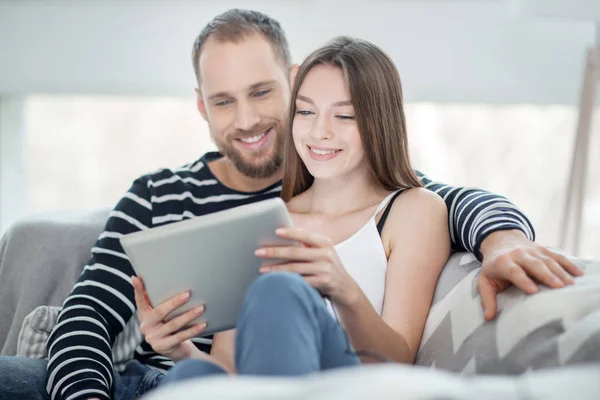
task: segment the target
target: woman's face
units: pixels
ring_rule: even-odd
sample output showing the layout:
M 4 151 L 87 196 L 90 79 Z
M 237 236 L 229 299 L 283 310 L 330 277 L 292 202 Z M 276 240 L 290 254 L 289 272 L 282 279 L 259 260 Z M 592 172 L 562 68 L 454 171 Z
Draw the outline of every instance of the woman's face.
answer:
M 316 179 L 326 180 L 344 177 L 360 168 L 366 168 L 363 162 L 364 156 L 364 151 L 349 92 L 341 68 L 325 65 L 317 65 L 308 72 L 298 92 L 292 131 L 295 148 L 311 175 Z

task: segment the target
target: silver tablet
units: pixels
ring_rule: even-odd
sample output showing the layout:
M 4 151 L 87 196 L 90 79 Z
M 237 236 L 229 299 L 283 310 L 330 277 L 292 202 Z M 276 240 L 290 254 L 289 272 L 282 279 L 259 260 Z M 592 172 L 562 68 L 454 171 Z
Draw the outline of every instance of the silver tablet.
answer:
M 278 237 L 274 231 L 281 227 L 292 227 L 292 222 L 284 203 L 279 197 L 223 211 L 126 235 L 120 239 L 123 248 L 130 260 L 135 271 L 143 280 L 151 303 L 156 306 L 175 295 L 185 291 L 191 291 L 191 298 L 185 305 L 170 314 L 168 320 L 204 303 L 205 311 L 193 324 L 206 321 L 207 327 L 202 336 L 234 328 L 248 287 L 260 274 L 259 269 L 263 261 L 253 254 L 259 247 L 296 244 Z

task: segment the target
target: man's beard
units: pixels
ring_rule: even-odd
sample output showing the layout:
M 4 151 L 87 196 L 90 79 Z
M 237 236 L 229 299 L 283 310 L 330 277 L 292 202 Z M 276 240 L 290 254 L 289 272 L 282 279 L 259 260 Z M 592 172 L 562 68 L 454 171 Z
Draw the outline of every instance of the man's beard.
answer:
M 268 155 L 268 152 L 272 152 L 272 156 L 268 160 L 254 161 L 248 161 L 240 149 L 227 139 L 222 139 L 216 135 L 213 135 L 213 139 L 220 153 L 225 157 L 231 160 L 237 170 L 244 175 L 250 178 L 258 179 L 269 178 L 276 174 L 280 169 L 283 163 L 283 152 L 284 142 L 281 133 L 280 126 L 274 125 L 269 135 L 275 135 L 272 139 L 274 142 L 272 147 L 258 151 L 247 150 L 256 153 L 258 157 L 251 158 L 263 158 L 260 156 Z M 267 131 L 270 127 L 265 125 L 254 128 L 250 131 L 237 131 L 234 137 L 251 137 L 259 135 Z M 266 139 L 271 141 L 271 138 Z

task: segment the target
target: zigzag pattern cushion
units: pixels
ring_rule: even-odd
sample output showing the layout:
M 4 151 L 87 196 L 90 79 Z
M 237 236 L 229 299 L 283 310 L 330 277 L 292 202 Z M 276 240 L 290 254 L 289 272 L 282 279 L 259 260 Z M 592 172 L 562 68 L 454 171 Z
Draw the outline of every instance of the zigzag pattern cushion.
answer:
M 426 324 L 416 362 L 418 364 L 456 372 L 486 374 L 517 374 L 541 368 L 600 361 L 600 263 L 572 258 L 577 265 L 584 270 L 584 276 L 575 279 L 576 284 L 559 289 L 548 289 L 543 286 L 539 293 L 529 296 L 512 286 L 498 296 L 499 313 L 494 321 L 485 322 L 476 286 L 481 264 L 470 254 L 460 253 L 452 256 L 439 278 L 432 306 Z

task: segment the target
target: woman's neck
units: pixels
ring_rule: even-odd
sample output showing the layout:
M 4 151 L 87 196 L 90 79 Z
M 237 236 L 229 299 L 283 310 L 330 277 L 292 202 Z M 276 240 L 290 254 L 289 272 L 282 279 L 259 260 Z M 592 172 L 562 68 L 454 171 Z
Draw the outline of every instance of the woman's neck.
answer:
M 370 174 L 366 173 L 361 176 L 354 174 L 350 176 L 332 180 L 323 180 L 315 179 L 312 185 L 305 194 L 304 205 L 306 212 L 318 214 L 335 215 L 341 215 L 365 208 L 377 202 L 388 193 L 387 191 L 374 182 Z

